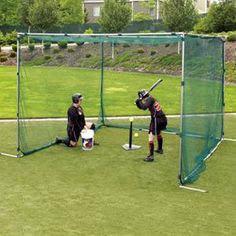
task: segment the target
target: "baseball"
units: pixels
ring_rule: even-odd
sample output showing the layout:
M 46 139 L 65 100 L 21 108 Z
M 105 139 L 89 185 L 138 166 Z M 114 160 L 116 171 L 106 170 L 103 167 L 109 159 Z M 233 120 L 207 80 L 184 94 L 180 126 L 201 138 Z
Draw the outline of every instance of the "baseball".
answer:
M 135 133 L 134 136 L 137 137 L 138 137 L 138 133 Z

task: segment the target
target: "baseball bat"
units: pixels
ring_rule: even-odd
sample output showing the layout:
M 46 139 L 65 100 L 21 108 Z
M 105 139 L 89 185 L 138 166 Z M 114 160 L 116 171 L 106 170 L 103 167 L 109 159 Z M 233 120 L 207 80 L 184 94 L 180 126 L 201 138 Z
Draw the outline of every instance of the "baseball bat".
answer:
M 157 87 L 157 85 L 163 81 L 164 80 L 160 79 L 154 83 L 148 91 L 147 93 L 150 93 L 153 89 Z M 134 104 L 136 104 L 135 102 Z
M 153 89 L 157 87 L 157 85 L 163 81 L 164 80 L 160 79 L 158 81 L 154 83 L 148 91 L 149 94 Z

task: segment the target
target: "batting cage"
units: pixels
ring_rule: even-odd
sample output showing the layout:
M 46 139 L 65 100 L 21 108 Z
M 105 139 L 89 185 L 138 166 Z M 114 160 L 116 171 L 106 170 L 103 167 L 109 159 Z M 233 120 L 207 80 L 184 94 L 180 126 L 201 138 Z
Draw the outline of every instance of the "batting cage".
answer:
M 95 124 L 97 130 L 104 126 L 108 127 L 129 128 L 129 116 L 136 117 L 133 128 L 139 130 L 148 130 L 147 113 L 136 108 L 134 101 L 140 88 L 150 88 L 159 78 L 155 75 L 146 79 L 144 73 L 133 73 L 127 76 L 119 71 L 119 66 L 122 65 L 122 71 L 130 67 L 128 58 L 132 58 L 132 65 L 135 69 L 142 61 L 142 54 L 147 53 L 153 55 L 157 53 L 162 55 L 162 60 L 174 50 L 175 62 L 180 64 L 182 77 L 181 81 L 174 78 L 169 85 L 162 76 L 164 82 L 159 86 L 171 86 L 171 83 L 179 83 L 179 89 L 170 94 L 164 94 L 160 97 L 157 90 L 153 90 L 153 95 L 158 97 L 162 101 L 171 100 L 177 109 L 174 113 L 180 114 L 178 122 L 169 123 L 166 132 L 179 135 L 180 141 L 179 178 L 181 185 L 193 182 L 205 167 L 204 162 L 216 148 L 223 139 L 224 92 L 224 42 L 221 37 L 191 35 L 179 33 L 153 34 L 95 34 L 91 35 L 63 34 L 42 34 L 34 33 L 28 34 L 18 33 L 17 68 L 17 144 L 18 156 L 25 155 L 55 144 L 56 137 L 66 137 L 66 112 L 71 103 L 71 95 L 79 91 L 84 97 L 83 106 L 86 116 Z M 24 42 L 31 40 L 41 46 L 33 50 L 25 49 Z M 156 74 L 163 73 L 160 60 L 156 59 L 155 70 Z M 172 113 L 164 103 L 164 110 L 167 115 Z M 149 67 L 140 68 L 139 72 L 149 72 Z M 106 68 L 115 68 L 117 72 L 113 72 Z M 120 60 L 112 60 L 117 56 Z M 149 60 L 154 60 L 151 56 Z

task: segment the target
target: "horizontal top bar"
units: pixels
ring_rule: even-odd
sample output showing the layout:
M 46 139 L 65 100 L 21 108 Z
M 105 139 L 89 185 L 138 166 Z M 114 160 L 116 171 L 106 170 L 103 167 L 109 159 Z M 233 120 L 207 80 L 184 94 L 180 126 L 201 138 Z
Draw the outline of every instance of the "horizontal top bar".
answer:
M 178 32 L 160 33 L 122 33 L 104 34 L 76 34 L 58 33 L 27 33 L 19 32 L 18 35 L 36 36 L 72 36 L 72 37 L 75 36 L 84 37 L 88 36 L 93 37 L 97 37 L 101 36 L 102 37 L 119 36 L 160 36 L 164 35 L 168 36 L 173 35 L 181 35 L 185 34 L 182 32 Z
M 150 39 L 151 37 L 155 38 L 162 37 L 172 37 L 172 40 L 176 35 L 177 41 L 184 40 L 185 36 L 195 37 L 204 38 L 217 38 L 223 41 L 225 41 L 225 37 L 223 36 L 202 35 L 198 34 L 189 34 L 182 32 L 175 32 L 155 33 L 122 33 L 102 34 L 77 34 L 57 33 L 26 33 L 20 32 L 19 31 L 18 36 L 23 36 L 42 37 L 46 36 L 71 37 L 86 38 L 90 38 L 90 42 L 93 38 L 98 38 L 110 41 L 113 39 L 117 40 L 119 37 L 122 38 L 131 37 L 139 39 L 139 38 L 146 39 Z

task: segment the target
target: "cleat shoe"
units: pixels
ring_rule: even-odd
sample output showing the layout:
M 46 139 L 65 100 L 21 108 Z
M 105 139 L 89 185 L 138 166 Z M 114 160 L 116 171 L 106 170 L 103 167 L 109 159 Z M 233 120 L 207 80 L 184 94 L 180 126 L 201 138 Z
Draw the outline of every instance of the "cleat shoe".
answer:
M 155 161 L 154 160 L 154 156 L 152 155 L 148 155 L 145 159 L 144 157 L 144 161 L 149 162 Z
M 159 154 L 163 154 L 163 149 L 159 149 L 154 151 L 157 152 Z

